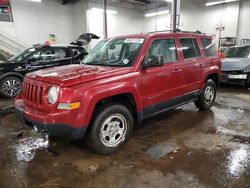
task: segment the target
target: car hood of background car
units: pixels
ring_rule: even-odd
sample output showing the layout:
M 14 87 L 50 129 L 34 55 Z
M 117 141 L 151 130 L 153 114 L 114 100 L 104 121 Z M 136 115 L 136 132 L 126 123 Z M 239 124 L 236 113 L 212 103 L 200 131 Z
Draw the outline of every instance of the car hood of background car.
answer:
M 250 69 L 250 58 L 224 58 L 226 59 L 222 60 L 222 71 L 241 70 L 245 70 Z
M 67 86 L 74 85 L 91 81 L 110 77 L 115 76 L 123 75 L 127 73 L 131 72 L 132 67 L 110 67 L 102 66 L 82 65 L 65 65 L 67 66 L 62 66 L 41 70 L 26 74 L 26 77 L 40 81 L 41 81 L 62 86 Z

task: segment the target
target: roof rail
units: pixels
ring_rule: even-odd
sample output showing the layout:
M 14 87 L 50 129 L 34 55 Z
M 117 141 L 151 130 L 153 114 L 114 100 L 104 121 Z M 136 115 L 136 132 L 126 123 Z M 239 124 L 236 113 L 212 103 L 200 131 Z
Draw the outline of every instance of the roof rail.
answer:
M 206 34 L 198 30 L 194 31 L 183 31 L 179 29 L 176 29 L 177 34 L 178 33 L 182 32 L 180 33 L 186 33 L 201 34 Z M 174 32 L 171 30 L 162 30 L 158 31 L 148 32 L 147 34 L 155 33 L 160 32 Z

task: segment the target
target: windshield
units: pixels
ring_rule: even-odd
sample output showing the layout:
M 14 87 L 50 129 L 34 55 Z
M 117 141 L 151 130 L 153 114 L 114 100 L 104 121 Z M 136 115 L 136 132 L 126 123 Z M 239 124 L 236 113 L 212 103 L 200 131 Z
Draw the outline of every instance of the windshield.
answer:
M 237 58 L 235 57 L 242 58 L 250 58 L 250 46 L 245 46 L 243 47 L 237 47 L 229 48 L 225 53 L 225 55 L 226 57 L 235 58 L 233 57 Z
M 36 49 L 34 47 L 30 48 L 12 57 L 7 61 L 14 62 L 18 62 L 23 60 L 34 52 L 35 52 Z
M 144 40 L 143 38 L 132 38 L 128 39 L 118 39 L 104 40 L 102 41 L 87 55 L 83 61 L 83 64 L 92 65 L 108 66 L 129 67 L 133 65 L 134 61 L 138 54 L 141 46 Z

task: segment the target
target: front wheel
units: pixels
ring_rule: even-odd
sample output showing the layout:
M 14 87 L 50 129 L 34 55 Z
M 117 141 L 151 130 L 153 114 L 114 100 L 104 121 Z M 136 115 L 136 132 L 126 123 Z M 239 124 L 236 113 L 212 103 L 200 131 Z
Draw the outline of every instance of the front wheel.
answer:
M 21 92 L 22 84 L 22 80 L 18 78 L 13 76 L 10 76 L 5 78 L 0 81 L 0 90 L 3 96 L 6 97 L 11 97 L 9 98 L 15 97 Z
M 98 108 L 96 115 L 93 120 L 89 131 L 86 137 L 86 143 L 91 149 L 97 153 L 104 155 L 108 155 L 116 152 L 120 150 L 123 145 L 127 142 L 131 134 L 133 129 L 133 125 L 134 121 L 130 111 L 124 106 L 119 104 L 110 104 Z
M 203 90 L 202 91 L 197 101 L 195 101 L 195 106 L 201 110 L 208 110 L 213 106 L 216 96 L 216 85 L 213 80 L 209 79 L 206 83 Z

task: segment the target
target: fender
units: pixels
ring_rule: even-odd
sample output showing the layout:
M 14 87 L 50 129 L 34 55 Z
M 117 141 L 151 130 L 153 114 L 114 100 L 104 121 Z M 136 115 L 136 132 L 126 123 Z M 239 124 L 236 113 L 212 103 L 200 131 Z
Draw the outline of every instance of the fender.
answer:
M 105 85 L 97 87 L 93 87 L 86 92 L 84 94 L 81 102 L 84 106 L 84 107 L 87 111 L 85 112 L 84 125 L 89 125 L 91 118 L 95 108 L 96 104 L 103 99 L 117 95 L 124 94 L 131 94 L 134 100 L 137 112 L 141 111 L 142 107 L 141 101 L 140 98 L 141 98 L 138 90 L 135 83 L 129 82 L 120 82 L 118 83 L 114 83 L 107 85 L 109 86 Z
M 204 68 L 204 72 L 201 79 L 202 83 L 201 82 L 203 88 L 204 81 L 205 83 L 207 78 L 207 77 L 212 74 L 216 74 L 218 75 L 218 79 L 220 79 L 221 72 L 218 66 L 213 66 L 209 67 L 208 66 L 205 70 Z
M 11 76 L 15 76 L 21 78 L 23 80 L 24 79 L 24 75 L 21 74 L 16 72 L 9 72 L 5 73 L 0 76 L 0 80 L 1 80 L 6 77 Z

